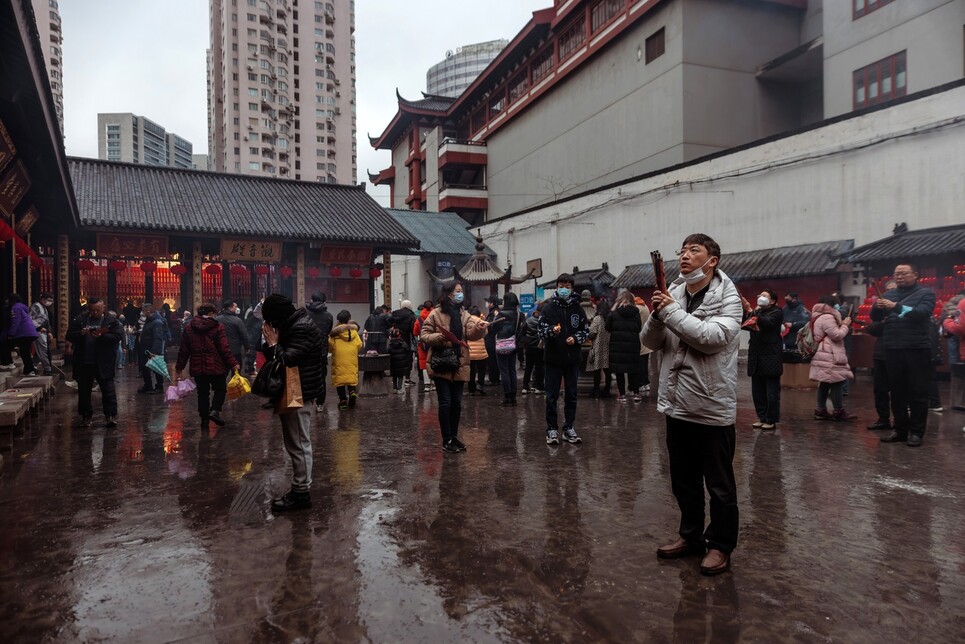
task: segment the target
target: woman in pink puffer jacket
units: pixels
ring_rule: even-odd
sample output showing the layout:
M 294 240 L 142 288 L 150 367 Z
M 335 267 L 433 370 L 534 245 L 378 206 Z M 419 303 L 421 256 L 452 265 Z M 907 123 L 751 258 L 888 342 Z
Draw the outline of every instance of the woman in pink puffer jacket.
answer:
M 853 377 L 845 349 L 844 339 L 850 331 L 851 317 L 843 319 L 836 307 L 838 300 L 830 295 L 821 298 L 813 308 L 810 321 L 814 338 L 819 347 L 811 360 L 809 378 L 819 383 L 817 395 L 817 407 L 814 414 L 815 419 L 823 420 L 850 421 L 857 417 L 843 409 L 842 396 L 843 383 Z M 829 413 L 827 409 L 827 401 L 830 396 L 834 413 Z

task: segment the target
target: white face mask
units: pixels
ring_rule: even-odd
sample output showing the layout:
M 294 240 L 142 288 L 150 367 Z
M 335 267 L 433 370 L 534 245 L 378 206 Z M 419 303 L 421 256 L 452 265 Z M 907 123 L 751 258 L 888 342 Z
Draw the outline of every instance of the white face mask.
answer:
M 710 262 L 711 258 L 709 258 L 702 266 L 686 275 L 681 272 L 679 277 L 690 286 L 698 283 L 703 280 L 706 276 L 703 271 L 703 268 Z
M 769 305 L 770 305 L 770 299 L 764 296 L 759 296 L 757 300 L 757 303 L 759 307 L 765 307 Z

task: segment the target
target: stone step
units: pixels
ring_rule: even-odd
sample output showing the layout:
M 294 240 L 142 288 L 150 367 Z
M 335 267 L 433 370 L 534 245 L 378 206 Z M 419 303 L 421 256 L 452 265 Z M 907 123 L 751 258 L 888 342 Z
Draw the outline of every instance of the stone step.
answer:
M 29 408 L 33 409 L 41 402 L 44 397 L 44 393 L 43 389 L 37 388 L 9 388 L 0 394 L 0 402 L 7 401 L 25 400 L 29 402 Z
M 4 399 L 0 398 L 0 427 L 15 427 L 31 407 L 31 403 L 29 399 L 20 398 Z
M 14 383 L 12 387 L 21 388 L 42 388 L 45 396 L 54 389 L 55 379 L 53 376 L 27 376 L 21 378 Z

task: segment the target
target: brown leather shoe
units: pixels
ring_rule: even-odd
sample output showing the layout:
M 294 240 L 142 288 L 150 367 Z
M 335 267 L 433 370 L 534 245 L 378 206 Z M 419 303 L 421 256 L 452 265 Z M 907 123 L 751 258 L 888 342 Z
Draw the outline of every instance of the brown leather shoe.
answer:
M 711 576 L 723 573 L 729 570 L 730 566 L 730 555 L 717 549 L 711 548 L 701 562 L 700 569 L 701 573 L 708 576 Z
M 665 559 L 674 559 L 689 556 L 704 555 L 705 551 L 703 547 L 692 544 L 681 537 L 672 543 L 662 546 L 657 549 L 657 557 Z

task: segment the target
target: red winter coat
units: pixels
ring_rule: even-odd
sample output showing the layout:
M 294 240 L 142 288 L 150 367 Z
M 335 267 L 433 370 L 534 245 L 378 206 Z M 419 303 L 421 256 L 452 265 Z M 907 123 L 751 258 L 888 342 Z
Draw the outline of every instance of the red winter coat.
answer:
M 417 342 L 418 352 L 419 369 L 426 370 L 427 366 L 428 351 L 424 347 L 423 343 L 419 339 L 421 328 L 432 309 L 423 309 L 413 325 L 413 339 Z
M 239 366 L 230 350 L 224 326 L 215 319 L 206 317 L 194 317 L 183 332 L 175 371 L 179 373 L 184 369 L 186 363 L 190 360 L 190 376 L 204 375 L 209 376 L 228 374 L 229 367 L 233 369 Z

